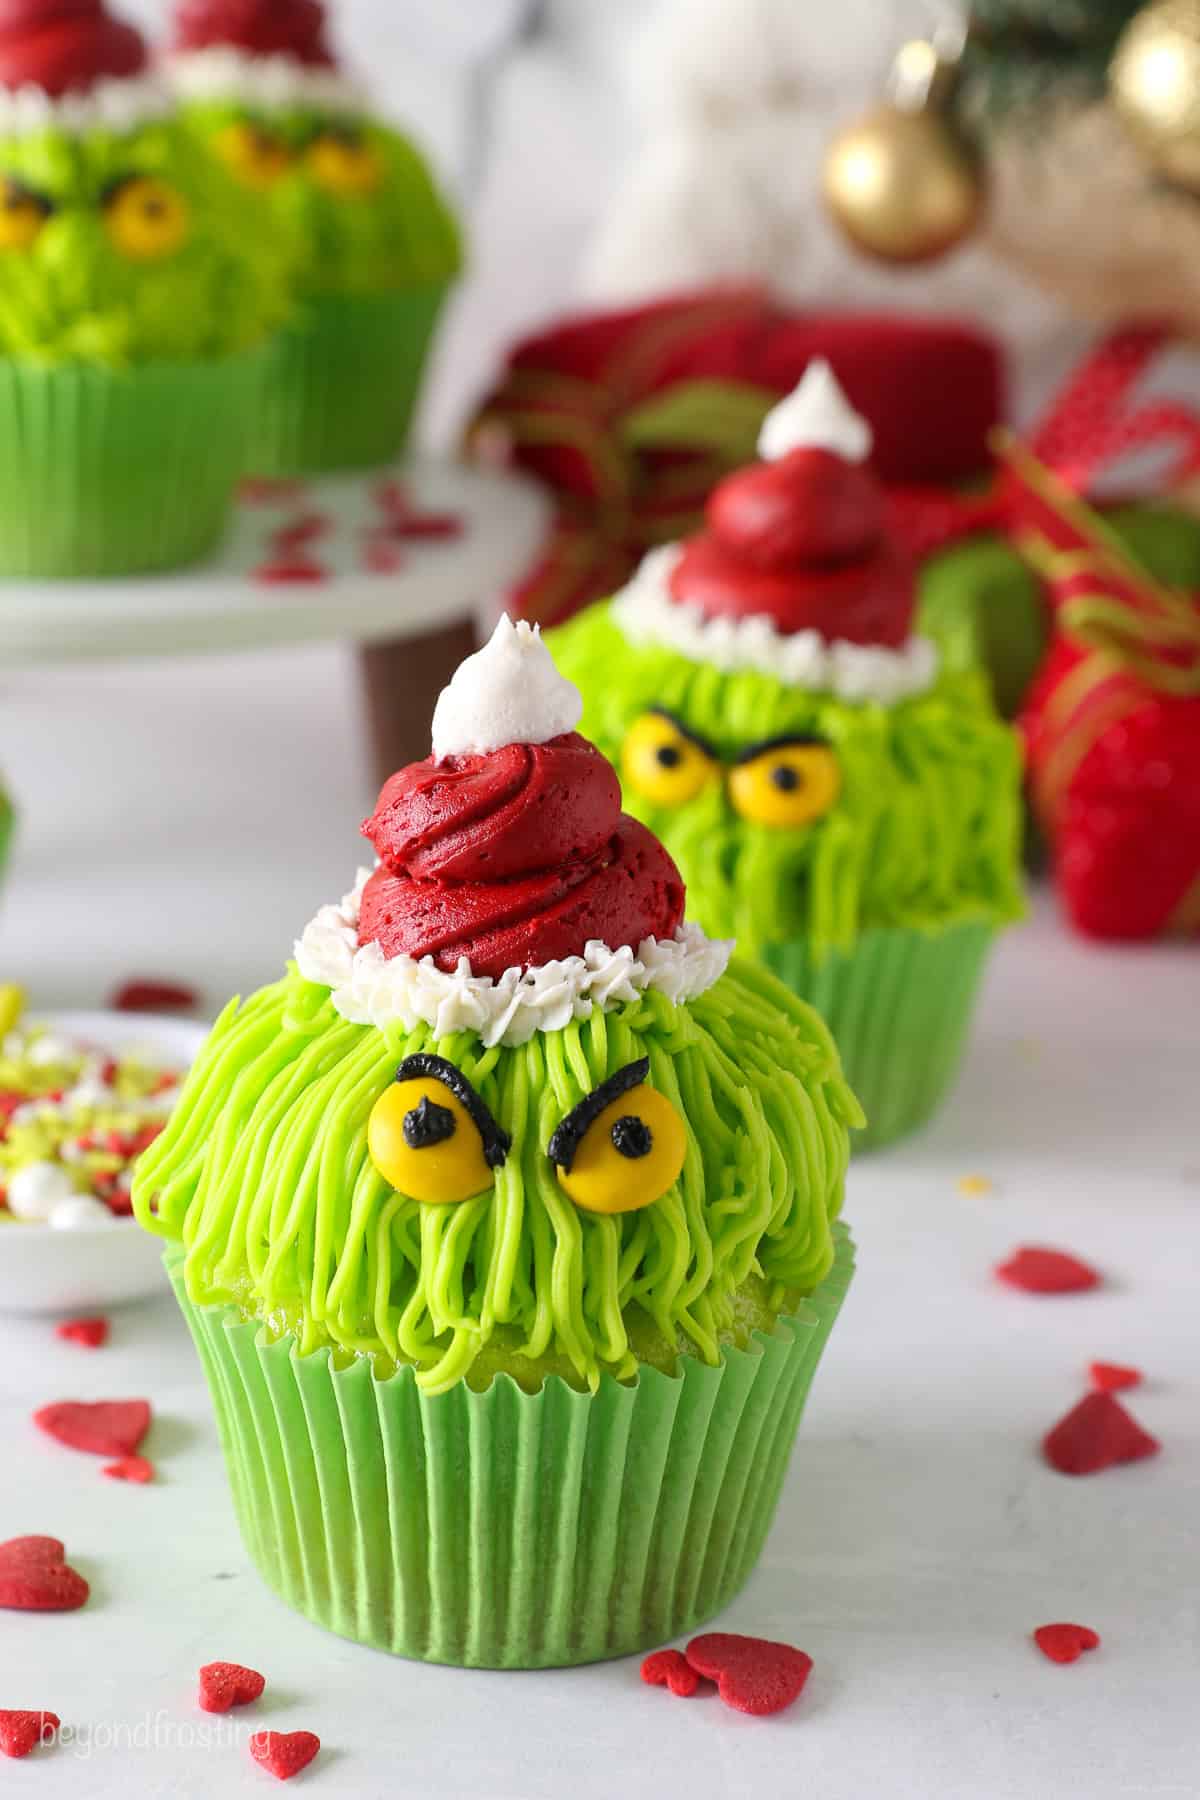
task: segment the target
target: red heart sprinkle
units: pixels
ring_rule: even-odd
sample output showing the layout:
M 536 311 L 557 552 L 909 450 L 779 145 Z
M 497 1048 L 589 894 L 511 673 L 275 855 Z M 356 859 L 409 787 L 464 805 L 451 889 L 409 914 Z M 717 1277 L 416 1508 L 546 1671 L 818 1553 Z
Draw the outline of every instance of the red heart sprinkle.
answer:
M 47 1711 L 25 1711 L 0 1709 L 0 1752 L 11 1758 L 23 1758 L 40 1744 L 52 1740 L 61 1727 L 59 1716 Z
M 1114 1465 L 1132 1462 L 1155 1455 L 1162 1447 L 1110 1393 L 1092 1392 L 1086 1396 L 1049 1431 L 1043 1441 L 1043 1453 L 1047 1462 L 1061 1473 L 1078 1477 L 1098 1472 Z
M 699 1687 L 700 1677 L 682 1653 L 674 1649 L 664 1649 L 649 1655 L 643 1660 L 640 1671 L 642 1680 L 651 1686 L 666 1686 L 672 1694 L 681 1697 L 692 1697 Z
M 700 1635 L 686 1646 L 686 1660 L 697 1673 L 717 1682 L 720 1698 L 731 1707 L 754 1716 L 767 1716 L 788 1708 L 801 1694 L 813 1665 L 809 1655 L 790 1646 L 760 1638 L 718 1632 Z
M 149 1460 L 137 1455 L 124 1457 L 103 1467 L 102 1474 L 111 1479 L 137 1484 L 148 1484 L 154 1481 L 156 1472 L 154 1466 Z
M 226 1713 L 234 1707 L 250 1704 L 260 1699 L 266 1685 L 265 1676 L 252 1669 L 235 1663 L 218 1661 L 204 1666 L 199 1671 L 199 1704 L 202 1709 L 211 1713 Z
M 35 1423 L 46 1433 L 68 1447 L 93 1454 L 120 1458 L 134 1455 L 149 1430 L 152 1416 L 149 1402 L 143 1400 L 89 1402 L 63 1401 L 43 1407 L 33 1415 Z
M 406 519 L 411 514 L 411 502 L 406 489 L 398 480 L 388 479 L 378 483 L 372 491 L 372 499 L 377 509 L 392 518 Z
M 98 1348 L 104 1346 L 108 1340 L 110 1332 L 110 1322 L 104 1317 L 73 1319 L 59 1324 L 56 1329 L 56 1336 L 62 1340 L 75 1343 L 90 1349 Z
M 405 557 L 403 550 L 386 535 L 372 534 L 366 538 L 363 548 L 363 564 L 368 572 L 376 574 L 389 574 L 397 572 L 404 567 Z
M 1057 1663 L 1064 1664 L 1074 1662 L 1083 1652 L 1096 1649 L 1100 1643 L 1100 1637 L 1093 1629 L 1072 1623 L 1054 1623 L 1037 1628 L 1033 1634 L 1035 1642 L 1046 1657 Z
M 43 1536 L 26 1536 L 0 1544 L 0 1608 L 27 1611 L 71 1611 L 83 1606 L 89 1595 L 89 1586 L 85 1579 L 65 1563 L 65 1548 L 60 1540 Z
M 152 979 L 132 979 L 119 988 L 112 998 L 111 1005 L 116 1010 L 124 1012 L 167 1012 L 192 1010 L 199 1004 L 199 997 L 194 989 L 182 984 Z
M 238 498 L 245 505 L 273 505 L 297 501 L 303 498 L 306 490 L 304 482 L 293 478 L 264 478 L 246 477 L 239 483 Z
M 995 1272 L 998 1277 L 1010 1285 L 1027 1292 L 1042 1294 L 1057 1294 L 1085 1291 L 1100 1285 L 1102 1278 L 1098 1272 L 1082 1261 L 1064 1252 L 1041 1247 L 1021 1247 L 1007 1261 L 997 1266 Z
M 287 1733 L 267 1731 L 252 1736 L 249 1740 L 249 1749 L 253 1759 L 281 1780 L 286 1780 L 301 1772 L 315 1757 L 321 1748 L 320 1739 L 314 1734 L 305 1730 Z
M 272 549 L 286 555 L 303 550 L 329 533 L 332 528 L 332 521 L 325 515 L 311 511 L 299 515 L 278 528 L 271 535 Z
M 1089 1365 L 1089 1373 L 1094 1388 L 1099 1391 L 1110 1393 L 1134 1388 L 1141 1385 L 1145 1377 L 1138 1368 L 1103 1362 L 1094 1362 Z
M 259 565 L 253 572 L 254 579 L 262 585 L 319 584 L 329 580 L 329 572 L 316 561 L 294 553 Z
M 398 523 L 396 528 L 400 536 L 405 540 L 443 541 L 454 540 L 462 536 L 464 532 L 463 520 L 459 515 L 431 513 L 427 514 L 411 514 Z

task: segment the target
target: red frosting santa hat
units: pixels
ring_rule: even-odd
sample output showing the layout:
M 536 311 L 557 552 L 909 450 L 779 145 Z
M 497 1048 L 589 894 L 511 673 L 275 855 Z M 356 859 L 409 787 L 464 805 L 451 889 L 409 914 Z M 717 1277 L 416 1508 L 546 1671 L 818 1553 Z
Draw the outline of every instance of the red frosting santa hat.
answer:
M 340 68 L 328 38 L 326 12 L 321 0 L 182 0 L 176 10 L 173 42 L 167 65 L 172 83 L 183 98 L 191 100 L 235 100 L 272 109 L 296 105 L 338 108 L 361 104 L 361 90 Z
M 113 15 L 102 0 L 0 0 L 0 135 L 18 135 L 52 126 L 74 131 L 100 126 L 118 130 L 131 129 L 148 117 L 162 114 L 170 105 L 163 89 L 149 73 L 149 56 L 144 39 L 137 29 Z
M 891 704 L 930 688 L 937 676 L 935 647 L 912 633 L 917 577 L 911 556 L 887 531 L 882 487 L 867 463 L 872 451 L 871 426 L 850 407 L 827 361 L 811 362 L 799 386 L 766 419 L 759 442 L 760 461 L 721 482 L 708 503 L 705 530 L 682 544 L 653 552 L 614 604 L 614 617 L 631 641 L 665 643 L 691 659 L 732 672 L 753 668 L 792 685 L 836 693 L 845 700 Z

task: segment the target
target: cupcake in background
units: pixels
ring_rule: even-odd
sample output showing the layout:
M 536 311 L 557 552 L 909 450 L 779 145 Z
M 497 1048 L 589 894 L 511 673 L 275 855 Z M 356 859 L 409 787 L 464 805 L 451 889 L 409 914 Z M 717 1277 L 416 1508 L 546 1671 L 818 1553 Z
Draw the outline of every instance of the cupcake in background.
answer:
M 144 40 L 96 0 L 6 0 L 0 11 L 0 575 L 103 576 L 165 568 L 193 561 L 214 546 L 226 522 L 255 401 L 262 346 L 287 309 L 282 270 L 249 228 L 238 190 L 213 171 L 174 116 L 170 96 L 149 71 Z
M 409 1657 L 478 1666 L 545 1667 L 631 1653 L 676 1637 L 724 1606 L 753 1569 L 775 1509 L 805 1397 L 852 1274 L 852 1243 L 838 1220 L 856 1107 L 826 1026 L 779 983 L 684 920 L 684 887 L 668 854 L 643 825 L 622 814 L 616 771 L 575 729 L 582 705 L 531 627 L 502 621 L 490 645 L 463 665 L 436 709 L 433 756 L 391 778 L 365 828 L 380 865 L 305 929 L 286 977 L 223 1014 L 189 1079 L 171 1124 L 138 1165 L 135 1214 L 170 1243 L 167 1262 L 209 1378 L 243 1535 L 267 1582 L 302 1613 L 345 1636 Z
M 406 442 L 435 325 L 462 258 L 459 230 L 421 155 L 400 132 L 381 122 L 361 89 L 338 67 L 327 36 L 325 9 L 317 0 L 182 0 L 166 69 L 198 139 L 272 218 L 289 245 L 299 306 L 296 321 L 274 348 L 248 453 L 250 473 L 270 477 L 370 467 L 393 461 Z
M 554 654 L 585 695 L 585 729 L 622 770 L 626 804 L 661 838 L 681 868 L 695 915 L 707 931 L 737 937 L 740 953 L 757 956 L 826 1016 L 869 1121 L 862 1143 L 880 1145 L 915 1127 L 934 1112 L 959 1064 L 986 955 L 997 929 L 1019 915 L 1020 768 L 1016 738 L 995 713 L 981 672 L 945 672 L 933 645 L 912 633 L 916 575 L 907 554 L 888 537 L 881 489 L 869 466 L 872 432 L 846 401 L 827 364 L 818 362 L 765 422 L 758 463 L 722 482 L 709 503 L 706 529 L 690 541 L 654 552 L 614 602 L 593 608 L 554 636 Z

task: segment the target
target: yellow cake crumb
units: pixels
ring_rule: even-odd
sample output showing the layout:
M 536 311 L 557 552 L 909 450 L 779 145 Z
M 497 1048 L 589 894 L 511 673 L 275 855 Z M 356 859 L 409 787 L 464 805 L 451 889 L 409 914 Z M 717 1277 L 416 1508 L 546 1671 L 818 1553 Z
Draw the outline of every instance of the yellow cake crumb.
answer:
M 972 1174 L 959 1177 L 957 1184 L 957 1190 L 962 1197 L 968 1198 L 981 1197 L 991 1193 L 995 1185 L 991 1178 L 981 1174 Z

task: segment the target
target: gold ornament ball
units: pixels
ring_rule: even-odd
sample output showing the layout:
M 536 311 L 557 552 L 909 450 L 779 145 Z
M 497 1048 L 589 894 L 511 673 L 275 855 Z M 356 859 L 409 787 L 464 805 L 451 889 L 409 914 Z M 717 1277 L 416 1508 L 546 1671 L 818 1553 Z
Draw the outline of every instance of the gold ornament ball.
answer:
M 888 263 L 914 264 L 937 260 L 970 236 L 978 224 L 985 204 L 985 184 L 979 161 L 970 145 L 936 107 L 912 111 L 886 103 L 837 135 L 828 149 L 823 176 L 825 204 L 847 237 L 861 250 Z
M 1134 16 L 1119 40 L 1110 69 L 1110 90 L 1119 116 L 1154 168 L 1169 180 L 1195 192 L 1200 192 L 1200 0 L 1154 0 Z

